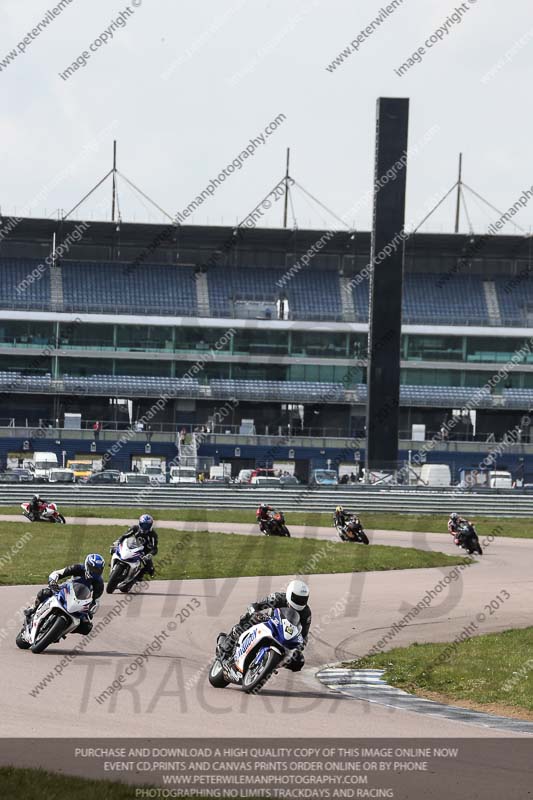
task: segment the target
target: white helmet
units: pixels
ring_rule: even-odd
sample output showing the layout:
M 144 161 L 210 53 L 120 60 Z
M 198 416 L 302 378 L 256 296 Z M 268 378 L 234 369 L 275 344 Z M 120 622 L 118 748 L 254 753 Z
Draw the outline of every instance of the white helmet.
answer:
M 288 585 L 286 591 L 287 602 L 290 607 L 298 611 L 302 610 L 307 606 L 310 592 L 306 583 L 300 580 L 293 580 Z

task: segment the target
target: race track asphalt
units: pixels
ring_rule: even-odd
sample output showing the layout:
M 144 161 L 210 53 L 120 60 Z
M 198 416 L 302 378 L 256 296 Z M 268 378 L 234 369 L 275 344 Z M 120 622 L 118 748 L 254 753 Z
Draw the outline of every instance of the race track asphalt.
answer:
M 34 597 L 35 586 L 1 586 L 0 657 L 2 679 L 0 683 L 1 737 L 103 736 L 166 737 L 182 736 L 251 737 L 285 736 L 442 737 L 494 737 L 499 732 L 461 722 L 441 720 L 353 699 L 328 690 L 314 677 L 318 668 L 366 653 L 429 591 L 454 569 L 448 568 L 310 576 L 314 635 L 306 651 L 306 669 L 297 675 L 281 670 L 257 696 L 248 696 L 232 686 L 219 691 L 208 685 L 206 671 L 213 655 L 217 632 L 230 628 L 251 601 L 285 585 L 287 577 L 271 577 L 151 582 L 146 592 L 126 602 L 123 594 L 104 595 L 96 621 L 102 620 L 123 599 L 125 604 L 78 656 L 65 663 L 82 637 L 72 635 L 39 656 L 16 648 L 14 638 L 20 623 L 20 609 Z M 388 647 L 418 642 L 452 640 L 483 611 L 486 618 L 477 630 L 481 633 L 531 625 L 531 571 L 533 540 L 497 538 L 487 545 L 483 557 L 461 571 L 459 579 L 450 582 L 415 619 L 394 633 Z M 369 534 L 373 543 L 420 547 L 457 555 L 458 550 L 446 535 L 372 530 Z M 160 528 L 229 530 L 244 533 L 257 532 L 256 526 L 160 522 Z M 292 529 L 293 534 L 337 540 L 332 529 Z M 484 608 L 504 589 L 511 597 L 492 615 Z M 122 688 L 100 702 L 96 698 L 115 681 Z M 88 520 L 87 524 L 125 524 L 125 520 Z M 139 659 L 153 643 L 151 656 Z M 144 662 L 136 668 L 132 666 L 135 659 Z M 49 680 L 37 690 L 48 674 Z

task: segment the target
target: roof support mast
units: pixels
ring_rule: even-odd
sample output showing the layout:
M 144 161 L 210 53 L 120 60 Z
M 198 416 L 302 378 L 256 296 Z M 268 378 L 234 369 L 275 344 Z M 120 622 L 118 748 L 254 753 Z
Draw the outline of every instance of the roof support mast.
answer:
M 287 228 L 288 201 L 289 183 L 289 175 L 290 153 L 290 148 L 287 148 L 286 155 L 286 161 L 285 186 L 284 206 L 283 221 L 283 227 Z
M 112 180 L 112 209 L 111 218 L 114 223 L 115 220 L 116 194 L 116 183 L 117 161 L 117 143 L 115 139 L 113 142 L 113 157 Z
M 455 225 L 454 232 L 457 233 L 459 232 L 460 218 L 461 202 L 462 182 L 462 152 L 459 155 L 458 182 L 457 180 L 457 193 L 456 206 Z

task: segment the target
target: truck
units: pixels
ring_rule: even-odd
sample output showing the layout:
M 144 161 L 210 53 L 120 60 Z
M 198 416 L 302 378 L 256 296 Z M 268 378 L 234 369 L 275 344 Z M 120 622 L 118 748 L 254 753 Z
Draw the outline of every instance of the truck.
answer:
M 75 481 L 79 481 L 87 478 L 91 476 L 93 472 L 93 461 L 89 460 L 76 460 L 72 459 L 67 461 L 67 468 L 74 472 Z
M 28 468 L 32 471 L 35 482 L 44 481 L 48 481 L 50 470 L 60 467 L 56 453 L 50 452 L 42 452 L 35 452 L 32 461 L 28 461 L 27 464 Z

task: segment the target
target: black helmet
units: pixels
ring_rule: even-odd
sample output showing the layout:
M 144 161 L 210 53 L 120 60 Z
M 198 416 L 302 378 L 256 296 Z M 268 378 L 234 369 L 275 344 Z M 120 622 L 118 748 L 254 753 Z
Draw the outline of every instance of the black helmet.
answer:
M 33 501 L 39 501 L 41 499 L 39 494 L 35 494 L 33 497 Z

